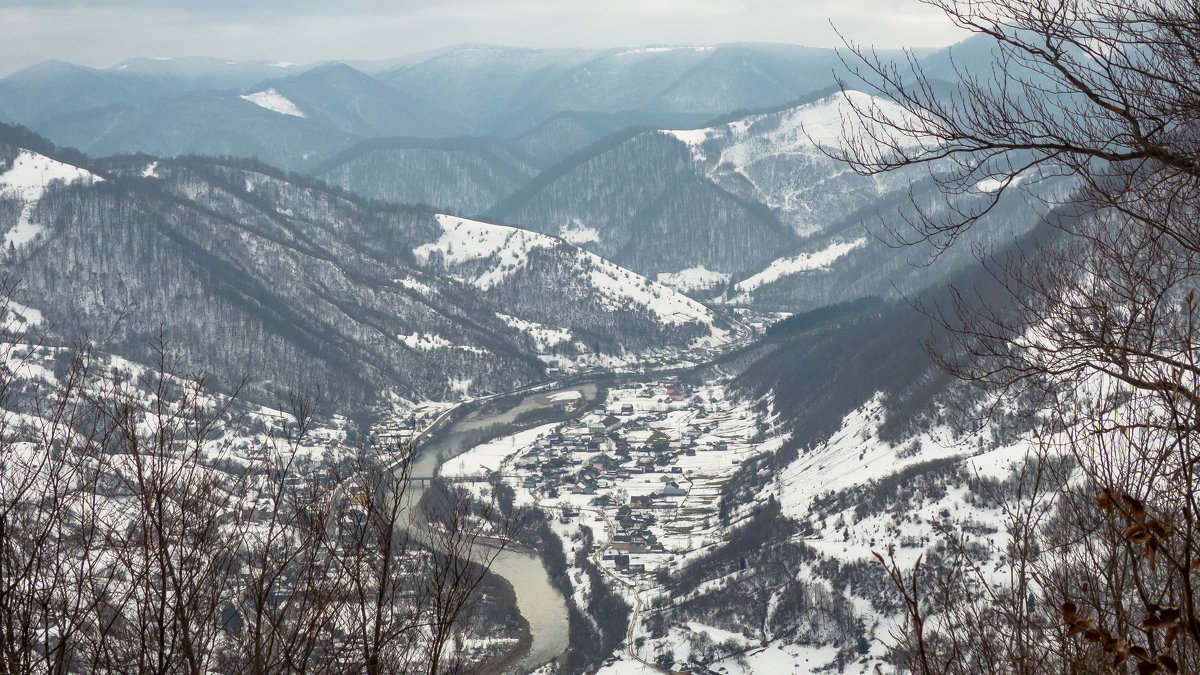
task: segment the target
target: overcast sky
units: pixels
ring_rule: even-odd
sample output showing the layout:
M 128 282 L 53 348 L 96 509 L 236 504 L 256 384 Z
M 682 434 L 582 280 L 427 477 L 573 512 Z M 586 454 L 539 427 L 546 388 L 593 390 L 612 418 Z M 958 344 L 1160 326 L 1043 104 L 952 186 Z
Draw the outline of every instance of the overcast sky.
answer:
M 384 59 L 465 42 L 541 47 L 571 46 L 610 47 L 652 44 L 708 44 L 742 41 L 788 42 L 813 46 L 836 46 L 840 43 L 828 21 L 859 42 L 883 47 L 948 45 L 963 38 L 939 13 L 914 0 L 345 0 L 0 0 L 0 76 L 51 58 L 104 68 L 136 56 L 218 56 L 227 58 L 284 60 L 300 63 L 334 59 Z

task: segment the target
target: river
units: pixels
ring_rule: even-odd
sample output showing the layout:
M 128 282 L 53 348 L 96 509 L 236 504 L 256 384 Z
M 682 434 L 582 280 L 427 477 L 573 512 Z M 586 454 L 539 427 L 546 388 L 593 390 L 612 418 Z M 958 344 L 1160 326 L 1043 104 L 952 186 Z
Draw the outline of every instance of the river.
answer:
M 528 623 L 532 640 L 529 651 L 513 667 L 514 672 L 528 672 L 558 657 L 569 645 L 567 602 L 538 559 L 530 555 L 507 549 L 500 552 L 491 563 L 490 570 L 509 582 L 513 587 L 518 610 Z M 554 396 L 569 391 L 579 391 L 586 402 L 596 398 L 598 387 L 594 382 L 576 386 L 527 395 L 511 406 L 502 406 L 496 410 L 476 410 L 432 434 L 429 441 L 420 445 L 414 458 L 410 474 L 413 479 L 434 477 L 443 462 L 470 449 L 472 443 L 479 442 L 480 434 L 498 425 L 510 425 L 522 414 L 557 407 L 563 409 L 563 420 L 577 416 L 578 410 L 563 408 L 563 400 Z M 414 482 L 412 503 L 418 503 L 425 488 Z

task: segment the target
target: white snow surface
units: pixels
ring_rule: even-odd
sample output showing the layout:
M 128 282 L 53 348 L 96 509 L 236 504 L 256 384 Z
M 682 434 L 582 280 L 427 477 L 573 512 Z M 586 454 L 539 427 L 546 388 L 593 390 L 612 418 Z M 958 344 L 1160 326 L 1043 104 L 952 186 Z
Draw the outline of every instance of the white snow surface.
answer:
M 239 97 L 270 111 L 286 115 L 303 118 L 307 116 L 291 101 L 272 88 Z
M 540 437 L 545 436 L 558 427 L 559 423 L 551 423 L 509 436 L 500 438 L 484 444 L 476 446 L 469 451 L 447 461 L 441 467 L 440 474 L 444 476 L 472 476 L 481 475 L 489 471 L 496 471 L 508 457 L 528 448 Z
M 714 50 L 714 46 L 650 46 L 630 49 L 619 52 L 615 56 L 622 56 L 655 53 L 664 53 L 676 51 L 710 52 Z
M 862 406 L 845 416 L 840 430 L 815 448 L 804 452 L 791 464 L 781 472 L 778 478 L 780 502 L 784 515 L 802 520 L 808 513 L 812 498 L 821 492 L 839 490 L 858 485 L 896 473 L 909 465 L 945 457 L 968 455 L 974 451 L 973 438 L 955 440 L 949 428 L 937 427 L 920 436 L 923 450 L 918 456 L 898 458 L 901 448 L 879 439 L 879 427 L 885 417 L 882 394 L 878 394 Z
M 22 149 L 9 167 L 0 174 L 0 197 L 13 197 L 24 201 L 24 206 L 16 224 L 8 228 L 4 235 L 4 244 L 18 247 L 31 241 L 44 231 L 44 227 L 39 223 L 32 222 L 36 205 L 49 185 L 56 182 L 67 184 L 78 181 L 97 182 L 103 179 L 82 168 L 61 162 L 32 151 Z
M 36 326 L 44 324 L 44 317 L 41 311 L 27 306 L 13 300 L 8 300 L 6 308 L 7 314 L 4 318 L 6 328 L 10 331 L 14 331 L 24 326 Z
M 988 178 L 978 182 L 974 187 L 982 193 L 995 193 L 1005 186 L 1004 181 L 996 178 Z M 1010 180 L 1007 187 L 1017 187 L 1024 178 L 1022 175 L 1017 175 Z
M 443 230 L 443 235 L 435 242 L 422 245 L 413 250 L 419 262 L 427 262 L 433 253 L 440 253 L 445 264 L 454 265 L 495 257 L 497 261 L 492 268 L 472 279 L 459 279 L 486 291 L 503 281 L 514 272 L 528 265 L 528 255 L 533 249 L 554 247 L 558 241 L 544 235 L 516 228 L 484 223 L 450 216 L 438 215 L 437 220 Z
M 565 241 L 572 244 L 577 245 L 600 241 L 600 237 L 597 230 L 587 226 L 577 220 L 573 220 L 570 224 L 560 227 L 560 237 Z
M 716 129 L 698 129 L 694 130 L 662 130 L 661 133 L 673 137 L 688 146 L 691 151 L 693 160 L 697 162 L 703 162 L 706 157 L 703 150 L 703 144 L 718 133 Z
M 912 115 L 896 104 L 859 91 L 845 91 L 812 103 L 801 105 L 786 111 L 778 117 L 778 124 L 773 130 L 752 135 L 747 134 L 753 125 L 779 114 L 767 114 L 750 116 L 728 124 L 727 128 L 735 140 L 746 142 L 734 144 L 724 153 L 722 159 L 736 165 L 745 165 L 766 151 L 771 155 L 790 152 L 809 153 L 819 152 L 813 143 L 829 149 L 845 149 L 845 139 L 849 137 L 865 139 L 868 133 L 890 139 L 896 146 L 911 147 L 920 144 L 921 138 L 893 135 L 877 124 L 861 121 L 853 111 L 858 110 L 867 111 L 877 118 L 902 123 Z
M 22 149 L 7 169 L 0 174 L 0 196 L 19 198 L 27 202 L 36 201 L 41 198 L 47 186 L 56 181 L 70 183 L 81 180 L 96 182 L 103 180 L 87 170 L 55 160 L 35 152 Z
M 449 348 L 453 347 L 453 344 L 440 336 L 431 334 L 424 334 L 417 332 L 407 335 L 397 335 L 398 339 L 412 349 L 426 351 Z
M 682 292 L 687 292 L 710 289 L 714 286 L 728 282 L 731 274 L 709 270 L 703 266 L 699 266 L 672 273 L 660 273 L 656 276 L 658 282 Z
M 748 292 L 777 281 L 783 277 L 809 271 L 826 270 L 837 260 L 848 253 L 867 244 L 866 238 L 859 238 L 853 241 L 834 243 L 822 250 L 774 260 L 766 269 L 734 285 L 736 289 L 743 292 Z

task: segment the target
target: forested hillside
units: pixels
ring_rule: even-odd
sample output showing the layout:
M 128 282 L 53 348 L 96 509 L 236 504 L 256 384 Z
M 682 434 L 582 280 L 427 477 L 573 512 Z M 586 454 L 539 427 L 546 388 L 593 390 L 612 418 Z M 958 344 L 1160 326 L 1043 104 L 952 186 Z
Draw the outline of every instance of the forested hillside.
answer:
M 65 340 L 84 336 L 139 359 L 161 327 L 188 357 L 190 365 L 232 380 L 250 373 L 261 391 L 282 391 L 295 386 L 319 387 L 344 401 L 362 401 L 387 388 L 415 399 L 502 390 L 543 378 L 547 364 L 570 368 L 594 361 L 632 362 L 642 353 L 689 348 L 694 343 L 723 339 L 714 314 L 696 303 L 557 240 L 497 226 L 459 226 L 420 208 L 378 207 L 307 181 L 296 182 L 262 165 L 195 159 L 170 161 L 135 158 L 89 162 L 87 171 L 24 148 L 17 130 L 7 130 L 2 177 L 9 233 L 8 267 L 27 305 L 37 308 Z

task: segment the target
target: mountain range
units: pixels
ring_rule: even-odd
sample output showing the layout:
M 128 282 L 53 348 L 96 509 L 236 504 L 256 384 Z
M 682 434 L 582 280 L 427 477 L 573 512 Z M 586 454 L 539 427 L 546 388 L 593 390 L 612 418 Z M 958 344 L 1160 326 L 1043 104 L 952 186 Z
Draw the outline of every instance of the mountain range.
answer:
M 9 278 L 18 279 L 21 302 L 35 309 L 60 336 L 92 338 L 133 358 L 144 358 L 160 327 L 190 358 L 189 366 L 230 377 L 238 373 L 273 373 L 261 386 L 276 393 L 295 385 L 318 387 L 344 400 L 367 400 L 383 391 L 418 399 L 505 390 L 544 378 L 548 368 L 612 367 L 655 355 L 725 342 L 728 323 L 703 305 L 562 241 L 523 230 L 469 221 L 414 207 L 377 206 L 315 182 L 297 182 L 262 164 L 204 159 L 152 160 L 140 158 L 82 161 L 7 127 L 0 143 L 0 188 L 7 230 Z

